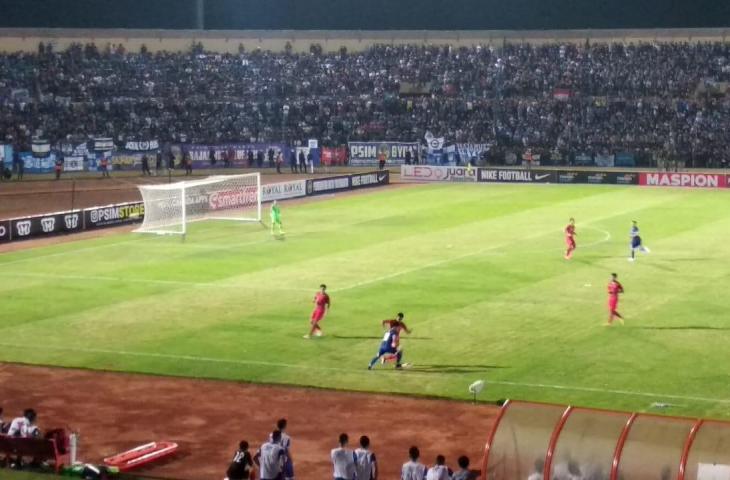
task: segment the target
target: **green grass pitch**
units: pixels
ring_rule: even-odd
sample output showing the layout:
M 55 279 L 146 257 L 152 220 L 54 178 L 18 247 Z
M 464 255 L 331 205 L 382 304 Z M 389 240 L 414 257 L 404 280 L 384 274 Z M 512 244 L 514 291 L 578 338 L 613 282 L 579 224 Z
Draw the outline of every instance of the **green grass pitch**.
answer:
M 480 378 L 488 382 L 482 400 L 513 398 L 645 411 L 655 402 L 671 404 L 666 413 L 730 418 L 728 288 L 730 284 L 730 192 L 591 186 L 527 186 L 449 184 L 390 189 L 281 207 L 287 239 L 274 241 L 262 226 L 218 221 L 192 224 L 185 243 L 176 237 L 127 234 L 0 255 L 0 360 L 66 366 L 460 398 L 468 398 L 467 385 Z M 403 310 L 414 334 L 402 338 L 406 361 L 414 363 L 412 370 L 397 372 L 391 368 L 365 369 L 382 336 L 380 321 Z M 313 293 L 322 281 L 329 286 L 334 306 L 323 324 L 326 337 L 305 341 Z M 606 286 L 610 272 L 617 272 L 626 290 L 618 309 L 626 316 L 626 325 L 606 328 Z M 628 233 L 631 220 L 638 219 L 643 238 L 653 252 L 628 263 Z M 578 249 L 572 262 L 563 260 L 563 228 L 572 215 L 577 221 Z

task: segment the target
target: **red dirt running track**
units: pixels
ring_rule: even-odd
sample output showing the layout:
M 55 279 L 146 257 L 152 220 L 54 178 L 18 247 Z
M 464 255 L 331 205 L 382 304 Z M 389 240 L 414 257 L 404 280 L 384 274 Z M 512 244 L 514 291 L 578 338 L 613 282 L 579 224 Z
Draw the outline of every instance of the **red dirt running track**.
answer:
M 80 459 L 89 462 L 98 462 L 104 457 L 153 440 L 168 440 L 180 443 L 182 451 L 173 461 L 145 470 L 146 474 L 178 479 L 221 480 L 238 441 L 245 438 L 256 448 L 271 430 L 277 417 L 287 417 L 293 442 L 292 453 L 299 480 L 322 480 L 332 478 L 329 452 L 341 432 L 347 432 L 355 443 L 361 434 L 369 435 L 385 480 L 397 478 L 410 445 L 419 445 L 424 463 L 432 464 L 436 454 L 443 453 L 449 465 L 455 465 L 457 456 L 465 454 L 471 458 L 473 468 L 479 468 L 484 443 L 497 411 L 496 407 L 458 402 L 394 396 L 248 384 L 231 382 L 87 371 L 83 370 L 0 364 L 0 396 L 6 417 L 16 416 L 25 408 L 36 408 L 41 429 L 66 425 L 80 432 Z

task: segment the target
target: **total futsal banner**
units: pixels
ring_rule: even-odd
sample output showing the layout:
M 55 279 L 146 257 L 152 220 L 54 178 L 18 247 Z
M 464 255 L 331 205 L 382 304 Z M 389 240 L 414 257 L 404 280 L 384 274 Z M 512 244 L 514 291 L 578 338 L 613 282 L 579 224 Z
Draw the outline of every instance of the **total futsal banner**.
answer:
M 411 160 L 415 159 L 420 146 L 419 142 L 349 142 L 348 145 L 350 155 L 349 164 L 353 166 L 373 166 L 377 165 L 381 155 L 385 157 L 386 163 L 389 166 L 405 164 L 406 158 L 406 153 L 410 152 Z
M 306 196 L 306 180 L 295 180 L 297 181 L 282 182 L 270 184 L 265 184 L 261 185 L 261 202 L 270 202 L 274 200 L 279 200 Z
M 663 173 L 660 172 L 656 173 L 640 173 L 639 184 L 643 186 L 659 186 L 678 187 L 701 188 L 724 188 L 728 186 L 728 177 L 724 174 L 692 173 L 682 172 L 684 173 Z
M 477 182 L 477 173 L 478 169 L 474 168 L 446 166 L 416 165 L 401 165 L 401 180 L 407 182 Z
M 478 168 L 478 182 L 509 183 L 555 183 L 557 180 L 557 171 L 538 170 L 512 169 Z

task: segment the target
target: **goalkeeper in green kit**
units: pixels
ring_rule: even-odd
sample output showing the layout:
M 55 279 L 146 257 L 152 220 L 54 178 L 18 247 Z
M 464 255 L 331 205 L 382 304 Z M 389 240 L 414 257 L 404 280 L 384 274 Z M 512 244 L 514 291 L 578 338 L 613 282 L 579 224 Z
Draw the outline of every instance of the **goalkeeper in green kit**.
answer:
M 271 234 L 275 236 L 275 226 L 278 226 L 279 231 L 279 235 L 284 235 L 285 232 L 283 231 L 281 219 L 281 213 L 280 208 L 276 200 L 274 200 L 270 208 L 271 228 Z

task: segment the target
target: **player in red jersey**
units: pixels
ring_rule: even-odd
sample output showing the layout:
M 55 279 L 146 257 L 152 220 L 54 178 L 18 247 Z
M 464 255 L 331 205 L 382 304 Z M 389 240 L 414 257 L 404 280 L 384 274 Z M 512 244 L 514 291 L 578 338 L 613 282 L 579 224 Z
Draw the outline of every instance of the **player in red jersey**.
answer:
M 403 312 L 399 312 L 394 319 L 387 319 L 382 321 L 382 326 L 388 330 L 396 328 L 399 335 L 401 331 L 405 331 L 408 335 L 412 332 L 408 328 L 403 320 L 404 316 Z M 381 364 L 385 364 L 386 362 L 397 361 L 397 354 L 385 354 L 380 358 Z
M 564 231 L 565 235 L 565 240 L 567 248 L 564 258 L 567 260 L 571 259 L 573 253 L 576 248 L 575 235 L 576 235 L 575 228 L 575 222 L 574 218 L 570 218 L 569 224 L 565 227 Z
M 399 331 L 404 331 L 408 334 L 412 333 L 411 332 L 403 321 L 404 315 L 403 313 L 399 312 L 394 319 L 387 319 L 382 321 L 382 327 L 389 329 L 397 327 Z
M 313 335 L 318 337 L 322 336 L 322 331 L 319 325 L 319 321 L 323 319 L 325 315 L 329 310 L 330 306 L 330 298 L 326 291 L 326 284 L 320 284 L 320 291 L 315 294 L 313 301 L 315 307 L 311 315 L 310 323 L 311 327 L 309 334 L 303 336 L 308 339 Z
M 610 281 L 607 288 L 609 297 L 608 302 L 609 313 L 608 326 L 612 325 L 614 317 L 618 318 L 620 323 L 624 325 L 624 320 L 621 314 L 617 311 L 617 307 L 619 299 L 619 294 L 625 293 L 623 287 L 617 279 L 617 274 L 612 272 Z

